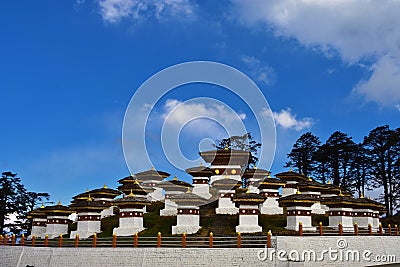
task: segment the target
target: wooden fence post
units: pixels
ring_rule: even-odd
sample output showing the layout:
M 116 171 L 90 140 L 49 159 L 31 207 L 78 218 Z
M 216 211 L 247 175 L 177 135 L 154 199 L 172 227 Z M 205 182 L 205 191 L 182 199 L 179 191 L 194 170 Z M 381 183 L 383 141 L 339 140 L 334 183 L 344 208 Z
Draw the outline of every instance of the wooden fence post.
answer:
M 77 233 L 75 237 L 74 247 L 77 248 L 79 243 L 79 236 Z
M 213 246 L 213 232 L 210 232 L 209 239 L 209 248 L 212 248 Z
M 14 246 L 15 245 L 16 237 L 14 233 L 11 238 L 11 246 Z
M 20 245 L 23 246 L 25 245 L 25 237 L 23 233 L 21 236 L 21 238 Z
M 35 241 L 36 237 L 37 236 L 33 235 L 31 241 L 31 246 L 34 247 L 35 245 Z
M 272 246 L 271 240 L 271 236 L 272 234 L 270 230 L 269 230 L 267 234 L 267 248 L 271 248 Z
M 7 245 L 8 241 L 8 236 L 9 235 L 5 234 L 3 242 L 3 245 Z
M 388 224 L 389 237 L 390 236 L 392 235 L 392 229 L 390 224 Z
M 395 235 L 398 236 L 399 234 L 398 226 L 399 225 L 395 224 Z
M 63 238 L 61 234 L 60 233 L 58 240 L 58 247 L 62 247 L 63 243 Z
M 92 247 L 96 247 L 97 245 L 97 234 L 95 233 L 93 234 Z
M 343 226 L 341 222 L 340 222 L 338 226 L 339 228 L 339 235 L 342 236 L 343 234 Z
M 322 222 L 319 222 L 319 235 L 322 236 L 323 236 L 323 227 Z
M 186 246 L 186 235 L 185 231 L 182 235 L 182 248 L 185 248 Z
M 138 247 L 138 233 L 136 232 L 134 236 L 134 247 Z
M 48 245 L 48 234 L 45 235 L 44 246 L 47 247 Z
M 116 246 L 117 241 L 117 237 L 116 234 L 113 234 L 112 243 L 112 247 L 115 248 Z
M 379 225 L 379 233 L 382 237 L 383 233 L 383 230 L 381 222 Z
M 157 246 L 158 248 L 161 247 L 161 239 L 162 235 L 161 237 L 161 232 L 158 232 L 157 237 Z
M 299 222 L 299 236 L 303 236 L 303 227 L 302 222 Z
M 237 234 L 237 248 L 240 248 L 241 246 L 241 234 L 239 231 Z
M 3 245 L 3 241 L 4 239 L 3 235 L 0 235 L 0 245 Z
M 358 225 L 356 222 L 354 225 L 354 231 L 356 236 L 358 236 L 359 232 Z
M 368 231 L 370 236 L 372 236 L 372 226 L 369 222 L 368 227 Z

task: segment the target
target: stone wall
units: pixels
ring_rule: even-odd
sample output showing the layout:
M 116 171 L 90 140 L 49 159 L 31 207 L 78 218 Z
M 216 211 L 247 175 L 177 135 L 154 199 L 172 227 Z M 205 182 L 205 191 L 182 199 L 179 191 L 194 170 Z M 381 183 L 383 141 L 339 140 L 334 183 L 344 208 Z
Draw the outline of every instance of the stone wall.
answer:
M 323 262 L 306 261 L 293 259 L 296 253 L 290 252 L 295 250 L 300 253 L 307 250 L 314 250 L 318 253 L 329 248 L 340 251 L 344 254 L 349 251 L 358 250 L 360 254 L 369 249 L 372 253 L 369 257 L 374 260 L 376 255 L 394 255 L 398 264 L 400 260 L 400 237 L 396 236 L 391 237 L 387 236 L 379 237 L 362 236 L 358 237 L 353 236 L 349 237 L 320 237 L 316 236 L 310 237 L 298 237 L 280 236 L 277 240 L 277 251 L 282 250 L 292 254 L 293 258 L 287 262 L 287 254 L 284 261 L 276 259 L 261 261 L 258 257 L 263 257 L 267 253 L 271 253 L 272 249 L 266 250 L 255 248 L 180 248 L 64 248 L 20 247 L 0 246 L 0 266 L 33 266 L 37 267 L 44 266 L 164 266 L 253 266 L 342 266 L 362 266 L 383 264 L 379 262 L 367 262 L 362 259 L 358 261 L 347 261 L 343 260 L 329 261 L 327 254 Z M 345 242 L 338 243 L 339 239 Z M 344 248 L 339 249 L 338 245 Z

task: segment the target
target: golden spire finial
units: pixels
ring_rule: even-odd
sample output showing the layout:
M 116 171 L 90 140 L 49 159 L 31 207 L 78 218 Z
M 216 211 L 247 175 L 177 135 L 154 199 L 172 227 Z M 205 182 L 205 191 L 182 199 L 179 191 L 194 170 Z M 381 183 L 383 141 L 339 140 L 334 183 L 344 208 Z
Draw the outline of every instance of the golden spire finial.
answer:
M 247 188 L 246 193 L 249 194 L 250 192 L 250 188 Z
M 58 205 L 62 205 L 60 199 L 57 204 Z
M 291 167 L 289 170 L 289 172 L 292 172 L 293 171 Z
M 327 183 L 329 186 L 331 184 L 331 180 L 329 179 Z
M 44 207 L 44 202 L 42 202 L 42 204 L 40 208 L 44 208 L 45 206 Z
M 308 178 L 308 181 L 312 181 L 312 179 L 310 175 Z
M 226 174 L 225 177 L 225 179 L 228 179 L 229 177 L 230 176 Z
M 359 198 L 363 199 L 364 197 L 364 195 L 362 193 Z
M 134 179 L 134 184 L 139 184 L 138 180 L 136 179 Z
M 177 176 L 175 174 L 173 180 L 176 181 L 178 180 Z
M 257 169 L 257 165 L 255 164 L 254 163 L 253 169 Z
M 86 192 L 89 192 L 89 190 L 90 189 L 86 188 Z
M 134 196 L 132 188 L 130 190 L 130 194 L 127 196 L 133 197 Z
M 155 170 L 154 165 L 153 167 L 152 165 L 151 170 Z
M 345 196 L 342 194 L 342 190 L 340 188 L 339 195 L 340 196 Z
M 186 193 L 191 193 L 190 187 L 188 185 Z
M 103 186 L 104 189 L 107 189 L 107 185 L 105 183 Z
M 200 167 L 204 166 L 203 165 L 202 161 L 200 161 Z
M 225 150 L 229 150 L 229 146 L 227 142 L 225 145 L 225 149 L 224 147 Z
M 297 194 L 301 194 L 300 190 L 299 189 L 298 187 L 296 193 Z
M 267 177 L 270 178 L 271 178 L 270 172 Z
M 89 193 L 88 196 L 87 201 L 91 202 L 92 200 L 93 202 L 93 197 L 92 199 Z

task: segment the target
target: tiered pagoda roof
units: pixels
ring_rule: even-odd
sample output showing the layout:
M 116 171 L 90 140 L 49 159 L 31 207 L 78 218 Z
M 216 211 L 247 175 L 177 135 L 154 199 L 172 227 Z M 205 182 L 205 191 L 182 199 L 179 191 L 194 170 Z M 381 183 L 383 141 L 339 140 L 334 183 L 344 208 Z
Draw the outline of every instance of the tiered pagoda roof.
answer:
M 279 179 L 270 177 L 266 177 L 268 178 L 265 178 L 259 182 L 256 183 L 259 189 L 277 189 L 281 187 L 285 186 L 286 183 L 283 181 Z
M 82 212 L 86 212 L 91 211 L 100 212 L 105 209 L 111 206 L 110 205 L 110 204 L 106 202 L 102 201 L 92 201 L 94 200 L 90 197 L 89 197 L 85 200 L 80 200 L 75 202 L 70 205 L 70 208 L 77 212 L 77 213 Z
M 205 204 L 207 200 L 203 198 L 198 195 L 193 193 L 189 190 L 187 192 L 182 194 L 174 195 L 170 197 L 171 200 L 178 204 L 178 206 L 199 206 Z
M 194 187 L 191 184 L 183 181 L 177 180 L 179 179 L 175 176 L 172 180 L 166 180 L 161 182 L 157 184 L 157 187 L 160 187 L 164 189 L 165 190 L 177 191 L 181 191 L 186 192 L 188 188 Z
M 240 166 L 246 165 L 250 162 L 251 158 L 251 153 L 247 151 L 236 150 L 230 149 L 223 149 L 221 150 L 213 150 L 201 152 L 199 153 L 202 158 L 208 163 L 210 163 L 213 165 L 242 165 Z
M 197 166 L 199 167 L 194 167 L 186 169 L 185 171 L 189 174 L 194 177 L 209 177 L 213 175 L 213 171 L 209 168 L 205 166 Z
M 75 211 L 67 206 L 65 206 L 60 203 L 62 202 L 58 202 L 58 204 L 50 206 L 47 206 L 43 208 L 43 211 L 48 215 L 63 215 L 65 216 L 70 214 Z
M 122 191 L 125 195 L 128 195 L 131 191 L 136 195 L 146 195 L 151 192 L 155 190 L 154 188 L 141 185 L 140 185 L 138 180 L 132 176 L 129 176 L 117 181 L 122 185 L 118 186 L 118 190 Z
M 166 172 L 160 171 L 155 170 L 153 166 L 151 169 L 146 171 L 140 172 L 135 174 L 136 178 L 141 182 L 149 180 L 158 180 L 160 181 L 170 176 L 170 174 Z
M 265 197 L 261 196 L 260 194 L 247 192 L 243 192 L 241 193 L 237 193 L 232 197 L 232 201 L 238 206 L 239 205 L 255 205 L 263 203 L 265 201 Z
M 275 175 L 275 176 L 283 181 L 296 181 L 298 182 L 303 181 L 307 181 L 308 179 L 308 177 L 302 174 L 297 173 L 290 170 L 291 171 L 283 172 L 279 173 Z
M 284 207 L 297 206 L 312 206 L 315 202 L 319 201 L 316 198 L 310 195 L 305 194 L 301 194 L 299 191 L 295 194 L 294 194 L 279 198 L 278 201 L 280 206 Z
M 217 180 L 212 183 L 212 186 L 220 190 L 226 190 L 235 189 L 241 187 L 242 184 L 241 181 L 236 180 L 225 177 L 227 178 Z
M 242 176 L 243 177 L 248 179 L 252 178 L 259 179 L 264 179 L 264 178 L 269 176 L 270 175 L 270 171 L 264 169 L 254 168 L 252 169 L 246 169 Z
M 130 194 L 122 198 L 118 198 L 114 200 L 113 201 L 114 204 L 120 208 L 124 209 L 127 208 L 139 207 L 150 205 L 151 203 L 149 200 L 142 196 L 137 196 L 135 195 L 131 192 Z

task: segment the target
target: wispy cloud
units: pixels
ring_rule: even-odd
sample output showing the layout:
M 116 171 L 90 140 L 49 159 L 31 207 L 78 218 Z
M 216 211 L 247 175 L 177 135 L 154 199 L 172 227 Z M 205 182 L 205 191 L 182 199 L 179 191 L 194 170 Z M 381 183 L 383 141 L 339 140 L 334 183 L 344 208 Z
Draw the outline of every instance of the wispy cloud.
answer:
M 346 64 L 355 65 L 365 61 L 375 63 L 371 69 L 370 78 L 363 81 L 354 88 L 353 92 L 362 97 L 369 102 L 375 102 L 381 105 L 392 107 L 400 98 L 400 90 L 392 90 L 399 84 L 400 76 L 400 52 L 398 44 L 400 43 L 400 27 L 396 26 L 400 24 L 400 1 L 363 1 L 351 0 L 347 1 L 327 0 L 323 1 L 311 0 L 300 0 L 260 1 L 254 0 L 250 1 L 232 0 L 233 15 L 246 25 L 253 27 L 263 23 L 262 27 L 272 31 L 277 35 L 296 39 L 303 45 L 313 50 L 320 52 L 329 58 L 337 54 Z
M 400 104 L 396 104 L 395 106 L 396 110 L 397 108 L 399 112 L 400 110 Z
M 275 72 L 273 68 L 269 66 L 264 64 L 258 59 L 252 56 L 244 55 L 241 58 L 242 62 L 245 63 L 249 71 L 251 76 L 253 76 L 252 78 L 259 82 L 266 84 L 264 85 L 269 85 L 273 84 L 276 78 L 276 76 Z
M 278 112 L 272 112 L 272 115 L 275 121 L 275 124 L 280 127 L 286 129 L 295 129 L 296 131 L 300 131 L 311 127 L 315 123 L 314 119 L 305 117 L 307 118 L 298 119 L 296 115 L 292 113 L 291 109 L 289 108 L 285 108 L 287 109 L 283 109 Z M 271 116 L 269 112 L 265 112 L 264 115 L 267 116 Z
M 194 14 L 195 4 L 189 0 L 154 0 L 150 1 L 144 0 L 99 0 L 98 4 L 100 8 L 100 14 L 105 22 L 112 23 L 116 23 L 124 19 L 129 19 L 135 21 L 144 20 L 150 17 L 154 17 L 158 19 L 167 18 L 175 18 L 180 17 L 191 18 Z

